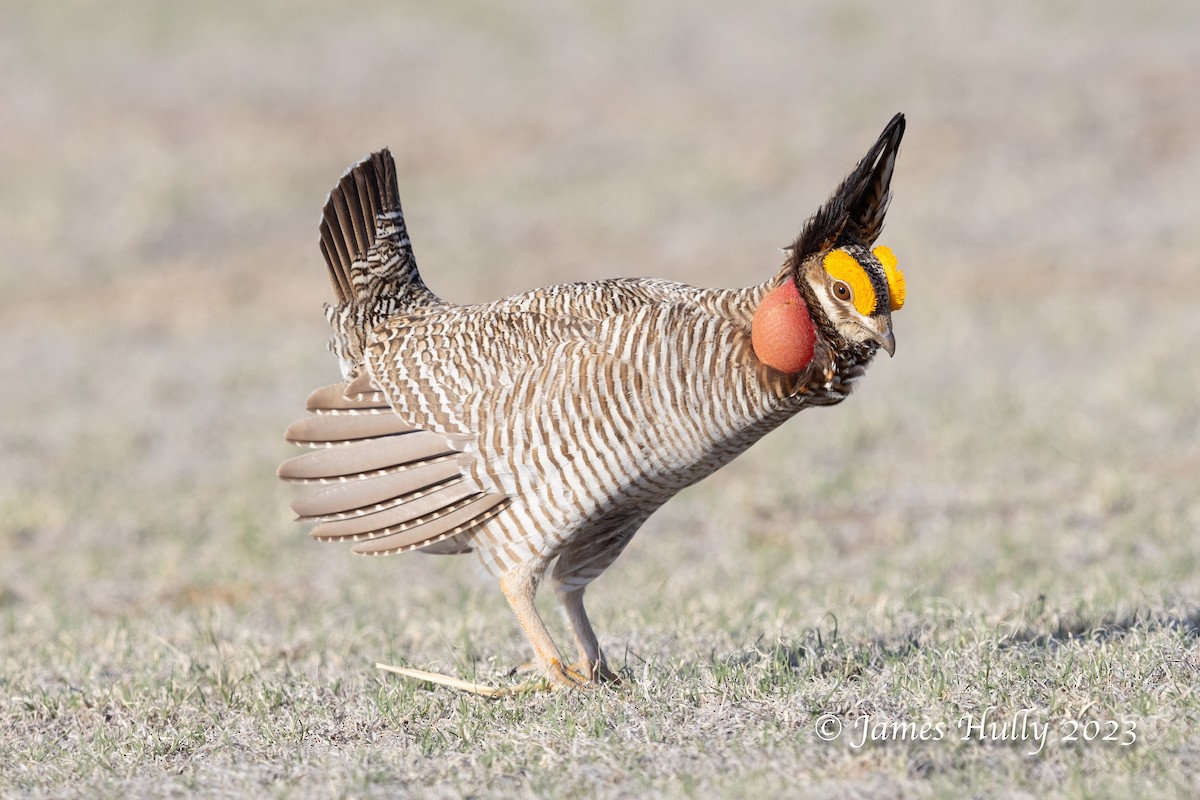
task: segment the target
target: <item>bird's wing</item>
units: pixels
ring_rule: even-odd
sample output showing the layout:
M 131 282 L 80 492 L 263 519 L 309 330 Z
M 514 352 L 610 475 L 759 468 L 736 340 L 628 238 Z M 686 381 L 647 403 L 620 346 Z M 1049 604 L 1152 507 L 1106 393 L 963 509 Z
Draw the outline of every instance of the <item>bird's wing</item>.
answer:
M 697 307 L 678 303 L 647 304 L 597 323 L 557 328 L 558 336 L 535 336 L 532 325 L 521 332 L 522 347 L 510 347 L 526 357 L 509 365 L 498 379 L 476 383 L 453 403 L 444 403 L 444 385 L 419 384 L 434 375 L 430 370 L 408 379 L 409 404 L 452 415 L 460 432 L 450 438 L 464 454 L 472 481 L 488 491 L 560 507 L 571 505 L 584 516 L 609 503 L 617 503 L 627 490 L 636 492 L 638 482 L 651 481 L 664 488 L 680 469 L 702 460 L 737 428 L 736 414 L 758 404 L 766 390 L 759 376 L 764 370 L 753 355 L 747 331 Z
M 279 471 L 280 478 L 307 485 L 308 491 L 292 504 L 301 521 L 317 522 L 310 535 L 320 540 L 357 542 L 356 553 L 387 554 L 420 548 L 441 552 L 465 550 L 461 536 L 503 510 L 512 499 L 492 481 L 476 479 L 475 457 L 462 451 L 474 438 L 463 413 L 465 399 L 482 386 L 507 383 L 542 350 L 567 335 L 579 335 L 586 324 L 534 314 L 490 314 L 467 307 L 394 318 L 377 329 L 367 352 L 368 375 L 317 390 L 308 398 L 309 415 L 288 428 L 286 439 L 314 450 L 284 462 Z
M 290 426 L 286 434 L 288 441 L 314 449 L 286 461 L 279 467 L 280 478 L 305 485 L 307 491 L 292 504 L 300 520 L 317 523 L 310 534 L 319 540 L 357 542 L 356 553 L 385 554 L 432 546 L 457 549 L 451 540 L 503 510 L 509 498 L 481 491 L 461 475 L 460 454 L 442 435 L 411 426 L 393 412 L 382 393 L 340 382 L 314 391 L 307 402 L 310 415 Z
M 486 306 L 458 306 L 420 315 L 396 317 L 377 329 L 365 357 L 371 384 L 383 392 L 395 413 L 409 425 L 454 439 L 478 433 L 465 409 L 468 398 L 489 387 L 511 385 L 562 342 L 590 338 L 597 323 L 565 315 L 552 316 L 542 313 L 513 310 L 500 311 Z

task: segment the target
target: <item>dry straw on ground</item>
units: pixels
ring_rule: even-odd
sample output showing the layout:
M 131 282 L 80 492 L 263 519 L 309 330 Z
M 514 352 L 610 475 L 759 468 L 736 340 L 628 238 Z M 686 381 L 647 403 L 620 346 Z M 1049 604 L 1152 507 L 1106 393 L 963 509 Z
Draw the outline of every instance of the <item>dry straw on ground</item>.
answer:
M 1184 0 L 1144 3 L 720 3 L 362 3 L 335 13 L 319 3 L 172 4 L 132 2 L 9 4 L 0 9 L 0 386 L 0 795 L 15 796 L 751 795 L 864 796 L 1196 796 L 1200 757 L 1200 571 L 1200 233 L 1199 8 Z M 666 506 L 589 595 L 610 656 L 628 678 L 620 690 L 483 699 L 399 680 L 372 668 L 380 660 L 502 686 L 526 649 L 496 589 L 465 559 L 360 559 L 310 542 L 286 511 L 291 492 L 273 479 L 285 428 L 310 388 L 335 377 L 319 307 L 329 296 L 314 237 L 323 195 L 349 162 L 384 144 L 396 153 L 418 257 L 433 288 L 455 301 L 483 300 L 548 282 L 644 274 L 724 286 L 754 282 L 775 268 L 784 245 L 895 110 L 910 120 L 885 239 L 906 266 L 910 300 L 897 318 L 898 356 L 877 364 L 850 402 L 801 415 L 725 470 Z M 1052 729 L 1045 750 L 979 738 L 853 745 L 861 718 L 896 732 L 976 718 L 990 707 L 993 720 L 1028 714 Z M 1136 742 L 1066 741 L 1070 722 L 1135 722 Z M 829 713 L 846 728 L 837 741 L 822 742 L 815 726 Z

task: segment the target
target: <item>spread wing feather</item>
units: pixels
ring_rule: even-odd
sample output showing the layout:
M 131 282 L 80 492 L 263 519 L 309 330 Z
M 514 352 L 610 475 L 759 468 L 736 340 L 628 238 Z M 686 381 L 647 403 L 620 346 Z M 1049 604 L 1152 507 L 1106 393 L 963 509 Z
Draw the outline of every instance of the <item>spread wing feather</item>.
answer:
M 349 389 L 345 383 L 336 383 L 314 390 L 305 402 L 307 410 L 314 413 L 335 413 L 341 411 L 376 413 L 389 412 L 390 408 L 384 395 L 380 392 L 355 393 L 355 396 L 349 396 Z
M 321 447 L 336 443 L 383 437 L 412 432 L 414 428 L 395 415 L 386 411 L 376 413 L 372 411 L 345 413 L 330 411 L 296 421 L 285 431 L 285 439 L 291 443 Z
M 306 442 L 321 448 L 284 461 L 277 472 L 281 479 L 299 483 L 326 483 L 362 479 L 384 474 L 404 466 L 422 463 L 453 454 L 454 450 L 444 437 L 425 431 L 414 430 L 410 432 L 356 442 L 346 442 L 339 439 L 340 431 L 333 434 L 330 440 Z M 335 418 L 322 415 L 308 419 L 324 422 Z M 310 436 L 320 436 L 319 431 L 313 430 Z
M 302 521 L 324 521 L 357 517 L 382 511 L 421 497 L 446 482 L 459 477 L 460 468 L 455 457 L 449 455 L 399 466 L 382 474 L 355 480 L 342 481 L 305 494 L 293 503 L 292 507 Z
M 386 406 L 380 407 L 381 395 L 359 385 L 339 384 L 316 391 L 309 399 L 310 415 L 289 427 L 288 440 L 319 449 L 284 461 L 279 470 L 280 478 L 313 486 L 292 504 L 301 521 L 318 522 L 310 535 L 321 540 L 363 542 L 355 551 L 370 554 L 395 553 L 429 546 L 439 552 L 464 552 L 471 547 L 454 539 L 496 513 L 509 498 L 485 493 L 462 477 L 461 455 L 443 435 L 412 426 Z

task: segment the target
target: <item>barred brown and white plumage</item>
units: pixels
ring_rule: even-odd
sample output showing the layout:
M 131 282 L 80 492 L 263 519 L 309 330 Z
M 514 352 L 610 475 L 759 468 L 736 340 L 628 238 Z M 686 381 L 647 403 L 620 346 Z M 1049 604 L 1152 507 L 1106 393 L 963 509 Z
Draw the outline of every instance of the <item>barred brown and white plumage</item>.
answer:
M 548 676 L 557 684 L 574 685 L 611 676 L 582 604 L 584 588 L 611 564 L 645 520 L 678 491 L 716 471 L 805 406 L 837 404 L 848 395 L 879 348 L 894 351 L 890 314 L 903 303 L 903 277 L 887 248 L 870 249 L 881 229 L 905 118 L 898 114 L 842 185 L 806 224 L 781 269 L 766 282 L 740 290 L 704 289 L 657 279 L 615 279 L 548 287 L 480 305 L 451 305 L 429 291 L 420 278 L 405 228 L 391 155 L 382 150 L 352 168 L 330 194 L 321 226 L 321 247 L 339 303 L 326 309 L 344 381 L 315 391 L 308 399 L 310 415 L 288 428 L 287 439 L 316 449 L 283 463 L 279 476 L 308 486 L 293 507 L 319 540 L 353 542 L 355 552 L 378 555 L 417 550 L 442 554 L 474 552 L 500 583 Z M 758 314 L 777 300 L 801 311 L 804 330 L 784 330 L 782 348 L 806 346 L 800 368 L 781 368 L 751 341 Z M 576 639 L 579 664 L 565 667 L 532 602 L 539 583 L 551 562 L 555 588 Z

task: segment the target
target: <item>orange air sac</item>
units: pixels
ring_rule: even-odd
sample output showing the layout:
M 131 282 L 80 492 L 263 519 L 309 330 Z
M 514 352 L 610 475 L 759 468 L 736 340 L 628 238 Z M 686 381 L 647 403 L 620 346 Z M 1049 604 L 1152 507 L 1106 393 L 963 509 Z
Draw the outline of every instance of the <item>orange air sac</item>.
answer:
M 793 281 L 789 280 L 767 294 L 756 311 L 752 323 L 752 346 L 759 360 L 778 371 L 791 374 L 798 373 L 808 365 L 812 358 L 815 339 L 815 329 L 807 308 Z

